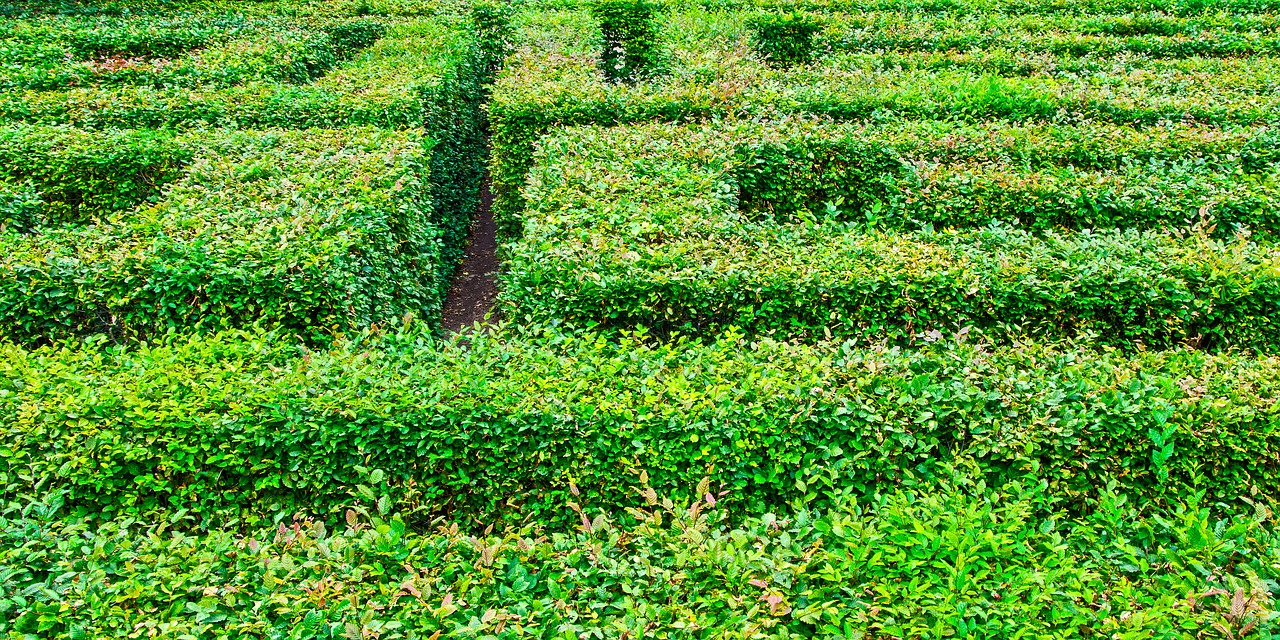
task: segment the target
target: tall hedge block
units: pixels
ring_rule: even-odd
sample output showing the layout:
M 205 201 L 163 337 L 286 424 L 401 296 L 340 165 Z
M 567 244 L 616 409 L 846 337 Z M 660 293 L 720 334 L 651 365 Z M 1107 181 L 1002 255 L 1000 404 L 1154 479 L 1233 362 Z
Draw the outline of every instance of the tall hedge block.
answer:
M 661 73 L 663 56 L 658 18 L 661 6 L 650 0 L 601 0 L 591 6 L 591 13 L 599 23 L 599 66 L 605 78 L 611 82 L 632 82 Z
M 37 342 L 74 334 L 105 333 L 122 338 L 145 337 L 169 330 L 206 330 L 252 324 L 278 326 L 313 339 L 411 314 L 430 319 L 439 310 L 445 286 L 441 280 L 444 238 L 441 228 L 432 222 L 428 162 L 431 143 L 417 134 L 354 128 L 341 130 L 271 131 L 214 136 L 195 145 L 192 164 L 160 201 L 88 227 L 54 228 L 35 235 L 0 235 L 0 324 L 9 338 Z

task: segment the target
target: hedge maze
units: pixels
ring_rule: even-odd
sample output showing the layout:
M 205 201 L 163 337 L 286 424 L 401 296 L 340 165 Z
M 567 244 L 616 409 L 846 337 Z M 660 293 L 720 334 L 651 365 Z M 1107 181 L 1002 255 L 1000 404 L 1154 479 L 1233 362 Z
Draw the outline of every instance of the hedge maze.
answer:
M 304 0 L 134 0 L 0 5 L 0 633 L 3 637 L 612 638 L 1268 637 L 1280 627 L 1280 537 L 1275 530 L 1280 484 L 1280 4 L 1271 0 L 807 0 L 775 2 Z M 448 336 L 439 320 L 469 241 L 491 215 L 497 230 L 500 296 L 491 323 Z
M 429 320 L 437 317 L 478 196 L 483 150 L 480 89 L 488 75 L 477 46 L 442 16 L 402 17 L 387 21 L 324 15 L 297 19 L 249 17 L 224 10 L 133 18 L 32 18 L 7 25 L 3 142 L 4 258 L 0 317 L 8 337 L 31 344 L 99 333 L 129 341 L 162 333 L 258 325 L 281 327 L 313 340 L 411 315 Z

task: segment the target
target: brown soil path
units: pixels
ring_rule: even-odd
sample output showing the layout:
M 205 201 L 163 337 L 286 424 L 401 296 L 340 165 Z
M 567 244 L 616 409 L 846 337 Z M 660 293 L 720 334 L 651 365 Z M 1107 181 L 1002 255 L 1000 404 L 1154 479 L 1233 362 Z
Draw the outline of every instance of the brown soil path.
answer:
M 448 333 L 455 333 L 476 323 L 486 324 L 495 319 L 490 315 L 497 297 L 497 274 L 498 268 L 496 230 L 491 209 L 492 196 L 489 190 L 489 178 L 486 173 L 481 186 L 481 201 L 468 236 L 466 253 L 447 295 L 442 314 L 442 329 Z

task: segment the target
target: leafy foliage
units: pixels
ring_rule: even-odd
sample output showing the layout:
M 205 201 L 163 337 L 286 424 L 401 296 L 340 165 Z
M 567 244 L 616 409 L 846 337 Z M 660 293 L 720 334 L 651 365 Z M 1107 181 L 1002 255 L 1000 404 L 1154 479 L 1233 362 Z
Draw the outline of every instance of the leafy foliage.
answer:
M 477 37 L 488 80 L 492 80 L 501 69 L 506 56 L 510 53 L 513 43 L 514 33 L 510 23 L 514 10 L 511 5 L 501 0 L 481 0 L 472 4 L 471 18 L 477 29 Z
M 663 55 L 657 16 L 660 6 L 650 0 L 601 0 L 591 6 L 592 15 L 599 23 L 599 66 L 607 81 L 633 83 L 643 78 L 660 73 L 663 66 Z
M 1246 181 L 1189 179 L 1213 162 L 1170 171 L 1167 181 L 1152 176 L 1149 162 L 1129 174 L 1134 196 L 1105 195 L 1123 181 L 1068 167 L 1045 170 L 1057 180 L 1022 178 L 1022 185 L 995 172 L 934 163 L 970 153 L 1001 154 L 977 141 L 970 148 L 924 142 L 900 131 L 823 129 L 811 137 L 790 137 L 793 127 L 651 125 L 642 127 L 569 129 L 545 138 L 525 195 L 530 203 L 523 238 L 510 244 L 502 296 L 516 316 L 581 326 L 634 327 L 708 335 L 732 325 L 754 334 L 820 339 L 830 335 L 908 345 L 933 335 L 972 331 L 998 343 L 1023 336 L 1078 337 L 1125 348 L 1189 345 L 1209 349 L 1240 348 L 1272 353 L 1280 344 L 1280 333 L 1271 318 L 1276 298 L 1275 246 L 1216 230 L 1200 216 L 1218 200 L 1227 222 L 1258 222 L 1263 233 L 1275 228 L 1269 202 L 1268 192 Z M 1016 137 L 1009 145 L 1052 166 L 1081 150 Z M 1238 194 L 1236 204 L 1224 197 L 1205 198 L 1202 185 L 1213 182 Z M 1168 224 L 1186 214 L 1179 228 L 1139 231 L 1125 227 Z M 1236 155 L 1226 151 L 1221 163 L 1236 164 Z M 921 156 L 899 156 L 896 145 Z M 1151 141 L 1148 154 L 1164 145 Z
M 1277 8 L 1274 0 L 800 0 L 665 6 L 639 0 L 437 3 L 414 0 L 118 0 L 0 5 L 0 334 L 0 459 L 0 635 L 8 637 L 565 637 L 1271 637 L 1280 560 L 1272 510 L 1280 490 L 1277 163 Z M 435 318 L 478 204 L 488 129 L 509 323 L 446 340 L 434 334 Z
M 1079 636 L 1093 631 L 1137 635 L 1272 633 L 1280 546 L 1266 513 L 1216 520 L 1196 502 L 1156 514 L 1142 514 L 1111 493 L 1101 510 L 1080 519 L 1053 513 L 1043 486 L 1033 481 L 991 487 L 951 470 L 934 481 L 904 476 L 905 485 L 861 501 L 842 499 L 827 510 L 769 513 L 734 524 L 724 503 L 708 490 L 695 500 L 676 503 L 638 481 L 644 504 L 625 513 L 562 505 L 581 524 L 556 528 L 526 527 L 472 536 L 455 524 L 417 533 L 390 503 L 357 501 L 342 520 L 299 519 L 268 529 L 182 533 L 183 518 L 94 522 L 58 517 L 61 498 L 10 499 L 0 520 L 0 631 L 60 638 L 117 636 L 142 630 L 157 637 L 213 637 L 231 634 L 323 638 L 354 637 L 423 638 L 439 632 L 464 638 L 634 634 L 658 637 L 802 638 L 807 637 L 931 637 L 968 633 L 997 638 L 1040 635 Z
M 196 145 L 191 166 L 158 203 L 130 211 L 95 226 L 46 230 L 39 235 L 3 237 L 4 255 L 0 260 L 0 323 L 9 337 L 29 341 L 47 340 L 60 335 L 107 333 L 122 338 L 145 336 L 173 329 L 208 329 L 257 323 L 282 327 L 317 340 L 352 327 L 401 317 L 407 312 L 431 317 L 440 306 L 444 288 L 440 280 L 442 229 L 431 224 L 424 142 L 416 135 L 363 129 L 320 132 L 267 132 L 213 136 Z
M 92 513 L 136 513 L 159 507 L 183 508 L 207 518 L 260 518 L 274 509 L 324 514 L 361 481 L 355 466 L 384 469 L 386 490 L 407 497 L 426 514 L 451 514 L 461 520 L 550 518 L 566 500 L 611 507 L 626 506 L 625 469 L 647 469 L 654 487 L 677 498 L 706 473 L 732 493 L 727 500 L 738 513 L 756 513 L 792 500 L 824 500 L 825 492 L 871 494 L 908 468 L 927 469 L 966 450 L 995 476 L 1018 470 L 1027 456 L 1037 460 L 1051 493 L 1083 506 L 1098 500 L 1098 489 L 1115 478 L 1118 490 L 1147 505 L 1201 489 L 1215 502 L 1276 495 L 1277 361 L 1188 351 L 1156 352 L 1131 357 L 1033 345 L 996 349 L 950 341 L 919 349 L 859 348 L 850 343 L 806 347 L 729 335 L 707 345 L 686 342 L 651 344 L 638 335 L 615 342 L 594 334 L 514 337 L 512 329 L 440 343 L 413 329 L 312 352 L 274 334 L 223 334 L 200 338 L 175 337 L 125 350 L 98 342 L 74 348 L 6 349 L 0 361 L 0 422 L 5 428 L 0 470 L 10 491 L 36 485 L 67 492 L 68 504 Z M 1148 432 L 1170 430 L 1156 443 Z
M 85 132 L 66 128 L 18 125 L 0 129 L 0 178 L 11 183 L 29 183 L 45 204 L 38 218 L 30 223 L 45 225 L 70 222 L 85 222 L 115 213 L 123 213 L 143 203 L 155 201 L 164 186 L 180 177 L 191 160 L 191 145 L 182 143 L 170 132 L 141 131 Z
M 1226 127 L 1276 122 L 1279 102 L 1272 99 L 1262 79 L 1273 74 L 1272 57 L 1170 57 L 1153 59 L 1142 55 L 1079 57 L 1072 53 L 1010 51 L 999 47 L 998 28 L 990 48 L 936 51 L 858 52 L 829 56 L 821 63 L 792 69 L 775 69 L 735 44 L 751 37 L 739 13 L 694 11 L 669 13 L 664 30 L 675 64 L 663 83 L 615 84 L 600 79 L 592 59 L 574 43 L 590 41 L 595 25 L 585 14 L 556 15 L 526 27 L 531 42 L 555 42 L 558 52 L 527 45 L 513 53 L 503 77 L 496 83 L 492 105 L 494 209 L 501 231 L 510 238 L 521 235 L 526 202 L 520 194 L 532 162 L 535 143 L 556 126 L 613 126 L 653 122 L 771 118 L 816 115 L 847 122 L 890 122 L 923 119 L 979 123 L 990 122 L 1128 125 L 1139 128 L 1184 121 Z M 1041 28 L 1030 18 L 1024 29 Z M 1089 25 L 1077 22 L 1067 25 L 1081 30 Z
M 786 13 L 767 13 L 757 17 L 752 22 L 752 44 L 758 54 L 767 61 L 773 64 L 786 67 L 810 63 L 813 58 L 815 46 L 813 38 L 822 28 L 822 23 L 802 13 L 788 12 Z

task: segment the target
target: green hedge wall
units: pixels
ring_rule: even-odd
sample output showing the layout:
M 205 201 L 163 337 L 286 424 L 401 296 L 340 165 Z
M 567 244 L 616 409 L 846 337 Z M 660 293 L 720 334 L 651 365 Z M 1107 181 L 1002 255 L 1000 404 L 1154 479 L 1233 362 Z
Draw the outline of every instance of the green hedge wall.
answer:
M 29 184 L 45 203 L 37 224 L 84 222 L 131 209 L 145 202 L 155 202 L 164 186 L 180 177 L 191 160 L 190 144 L 179 140 L 172 132 L 137 130 L 95 132 L 59 127 L 16 125 L 0 128 L 0 180 Z
M 982 14 L 1038 17 L 1046 20 L 1056 18 L 1072 19 L 1081 16 L 1112 17 L 1118 21 L 1141 24 L 1188 17 L 1214 18 L 1222 14 L 1234 16 L 1275 13 L 1280 6 L 1275 0 L 1168 0 L 996 0 L 756 0 L 745 3 L 738 0 L 701 0 L 696 6 L 714 10 L 740 10 L 748 6 L 768 9 L 828 11 L 835 12 L 894 11 L 909 13 L 969 15 Z M 591 0 L 539 0 L 538 6 L 546 8 L 580 8 Z
M 0 362 L 0 473 L 14 492 L 39 481 L 43 491 L 67 491 L 68 504 L 87 513 L 136 513 L 159 507 L 189 509 L 203 518 L 261 518 L 264 512 L 321 512 L 343 503 L 364 479 L 358 466 L 385 471 L 379 490 L 409 501 L 424 519 L 438 513 L 481 524 L 497 518 L 558 522 L 568 501 L 601 506 L 635 505 L 630 490 L 642 469 L 657 490 L 681 500 L 704 475 L 729 492 L 721 498 L 738 513 L 760 513 L 795 499 L 825 501 L 831 494 L 870 494 L 912 468 L 926 471 L 962 452 L 998 478 L 1034 462 L 1049 491 L 1080 506 L 1094 502 L 1109 481 L 1144 506 L 1204 490 L 1209 501 L 1267 500 L 1279 490 L 1280 434 L 1277 412 L 1280 360 L 1179 350 L 1134 355 L 1029 345 L 995 348 L 944 341 L 919 349 L 859 348 L 850 343 L 801 346 L 728 334 L 706 346 L 684 342 L 652 344 L 641 337 L 553 334 L 526 337 L 509 327 L 495 333 L 468 336 L 468 344 L 435 342 L 422 331 L 397 332 L 312 352 L 276 335 L 252 333 L 166 339 L 125 349 L 104 343 L 30 350 L 5 345 Z
M 256 323 L 281 326 L 314 338 L 412 313 L 429 319 L 437 313 L 447 283 L 441 281 L 443 229 L 432 223 L 427 164 L 430 145 L 417 134 L 355 128 L 344 130 L 277 131 L 214 135 L 195 145 L 192 163 L 183 178 L 170 186 L 161 200 L 86 228 L 48 229 L 39 234 L 0 236 L 0 323 L 7 337 L 38 342 L 69 334 L 105 332 L 118 337 L 143 336 L 172 329 L 207 329 Z
M 717 638 L 776 638 L 849 637 L 857 630 L 883 636 L 920 637 L 966 632 L 988 638 L 1041 636 L 1076 637 L 1100 633 L 1177 637 L 1191 629 L 1276 631 L 1270 596 L 1280 575 L 1280 543 L 1266 515 L 1218 520 L 1194 506 L 1144 516 L 1116 499 L 1084 519 L 1044 511 L 1051 502 L 1037 484 L 990 487 L 955 473 L 935 482 L 919 481 L 864 502 L 842 501 L 834 510 L 758 514 L 733 527 L 723 502 L 643 507 L 626 514 L 585 507 L 586 525 L 501 531 L 472 536 L 452 525 L 427 533 L 407 526 L 401 513 L 359 504 L 346 519 L 299 520 L 269 529 L 182 532 L 183 518 L 108 521 L 59 518 L 60 499 L 17 500 L 0 517 L 0 633 L 59 638 L 124 636 L 139 628 L 159 630 L 157 637 L 249 636 L 327 638 L 373 635 L 390 639 L 431 637 L 588 637 Z
M 788 123 L 773 131 L 747 127 L 726 128 L 724 138 L 736 140 L 741 166 L 732 172 L 744 213 L 792 221 L 798 217 L 829 214 L 842 220 L 873 221 L 880 228 L 978 227 L 997 220 L 1038 232 L 1054 229 L 1127 228 L 1185 228 L 1194 223 L 1214 224 L 1217 237 L 1229 238 L 1242 231 L 1270 239 L 1280 227 L 1274 182 L 1276 139 L 1268 128 L 1230 128 L 1178 125 L 1150 128 L 1095 124 L 1075 126 L 997 123 L 962 124 L 942 121 L 908 121 L 873 125 L 829 126 L 818 123 Z
M 837 52 L 967 51 L 977 49 L 996 49 L 1020 53 L 1048 53 L 1078 57 L 1134 54 L 1159 58 L 1259 56 L 1274 55 L 1280 48 L 1275 13 L 1247 14 L 1212 13 L 1194 16 L 1146 15 L 1132 13 L 1044 17 L 1039 15 L 963 14 L 916 14 L 890 11 L 830 15 L 824 33 L 819 38 L 827 49 Z
M 0 180 L 0 234 L 8 232 L 30 232 L 45 221 L 46 205 L 39 192 L 33 185 L 24 183 L 18 184 Z
M 253 80 L 277 80 L 302 84 L 314 79 L 336 64 L 377 39 L 369 36 L 369 20 L 325 22 L 275 18 L 249 18 L 239 14 L 187 15 L 181 17 L 159 18 L 140 16 L 127 18 L 80 20 L 66 18 L 15 21 L 0 32 L 0 90 L 50 90 L 76 86 L 135 84 L 188 87 L 198 85 L 229 86 Z
M 852 217 L 835 207 L 782 218 L 742 209 L 740 173 L 760 152 L 750 141 L 764 139 L 771 149 L 784 147 L 790 128 L 653 126 L 569 129 L 543 140 L 539 163 L 530 179 L 524 238 L 508 244 L 502 294 L 512 318 L 709 333 L 731 324 L 755 334 L 816 338 L 829 334 L 910 344 L 935 331 L 950 333 L 967 327 L 998 341 L 1026 333 L 1060 337 L 1093 334 L 1099 343 L 1129 348 L 1187 344 L 1210 349 L 1240 348 L 1271 352 L 1280 347 L 1280 328 L 1271 317 L 1280 286 L 1275 247 L 1241 238 L 1213 239 L 1207 231 L 1183 225 L 1176 231 L 1022 229 L 999 223 L 987 227 L 914 231 L 894 216 L 957 216 L 976 203 L 959 221 L 970 225 L 992 210 L 983 197 L 1019 200 L 1015 189 L 952 191 L 952 200 L 938 200 L 938 184 L 924 181 L 906 200 L 868 203 L 901 185 L 883 182 L 883 163 L 910 169 L 887 145 L 868 147 L 864 131 L 847 132 L 844 149 L 867 163 L 832 168 L 803 144 L 794 148 L 807 176 L 846 177 Z M 747 175 L 760 183 L 790 196 L 797 180 L 754 168 Z M 860 220 L 866 214 L 884 216 L 886 231 Z M 1107 212 L 1086 202 L 1079 212 L 1101 216 Z
M 446 76 L 481 74 L 474 45 L 459 28 L 445 20 L 421 20 L 401 22 L 388 28 L 385 36 L 345 63 L 307 84 L 289 83 L 314 77 L 313 70 L 324 66 L 289 59 L 274 61 L 276 71 L 261 69 L 262 60 L 253 63 L 254 73 L 278 76 L 260 79 L 232 78 L 231 87 L 214 84 L 183 87 L 136 85 L 74 88 L 54 91 L 11 91 L 0 95 L 0 120 L 72 125 L 83 128 L 144 128 L 230 126 L 242 128 L 374 126 L 400 128 L 422 126 L 438 93 L 448 90 Z M 353 42 L 359 41 L 359 33 L 345 36 Z M 225 71 L 229 67 L 219 60 L 217 67 Z M 327 43 L 330 36 L 320 33 Z

